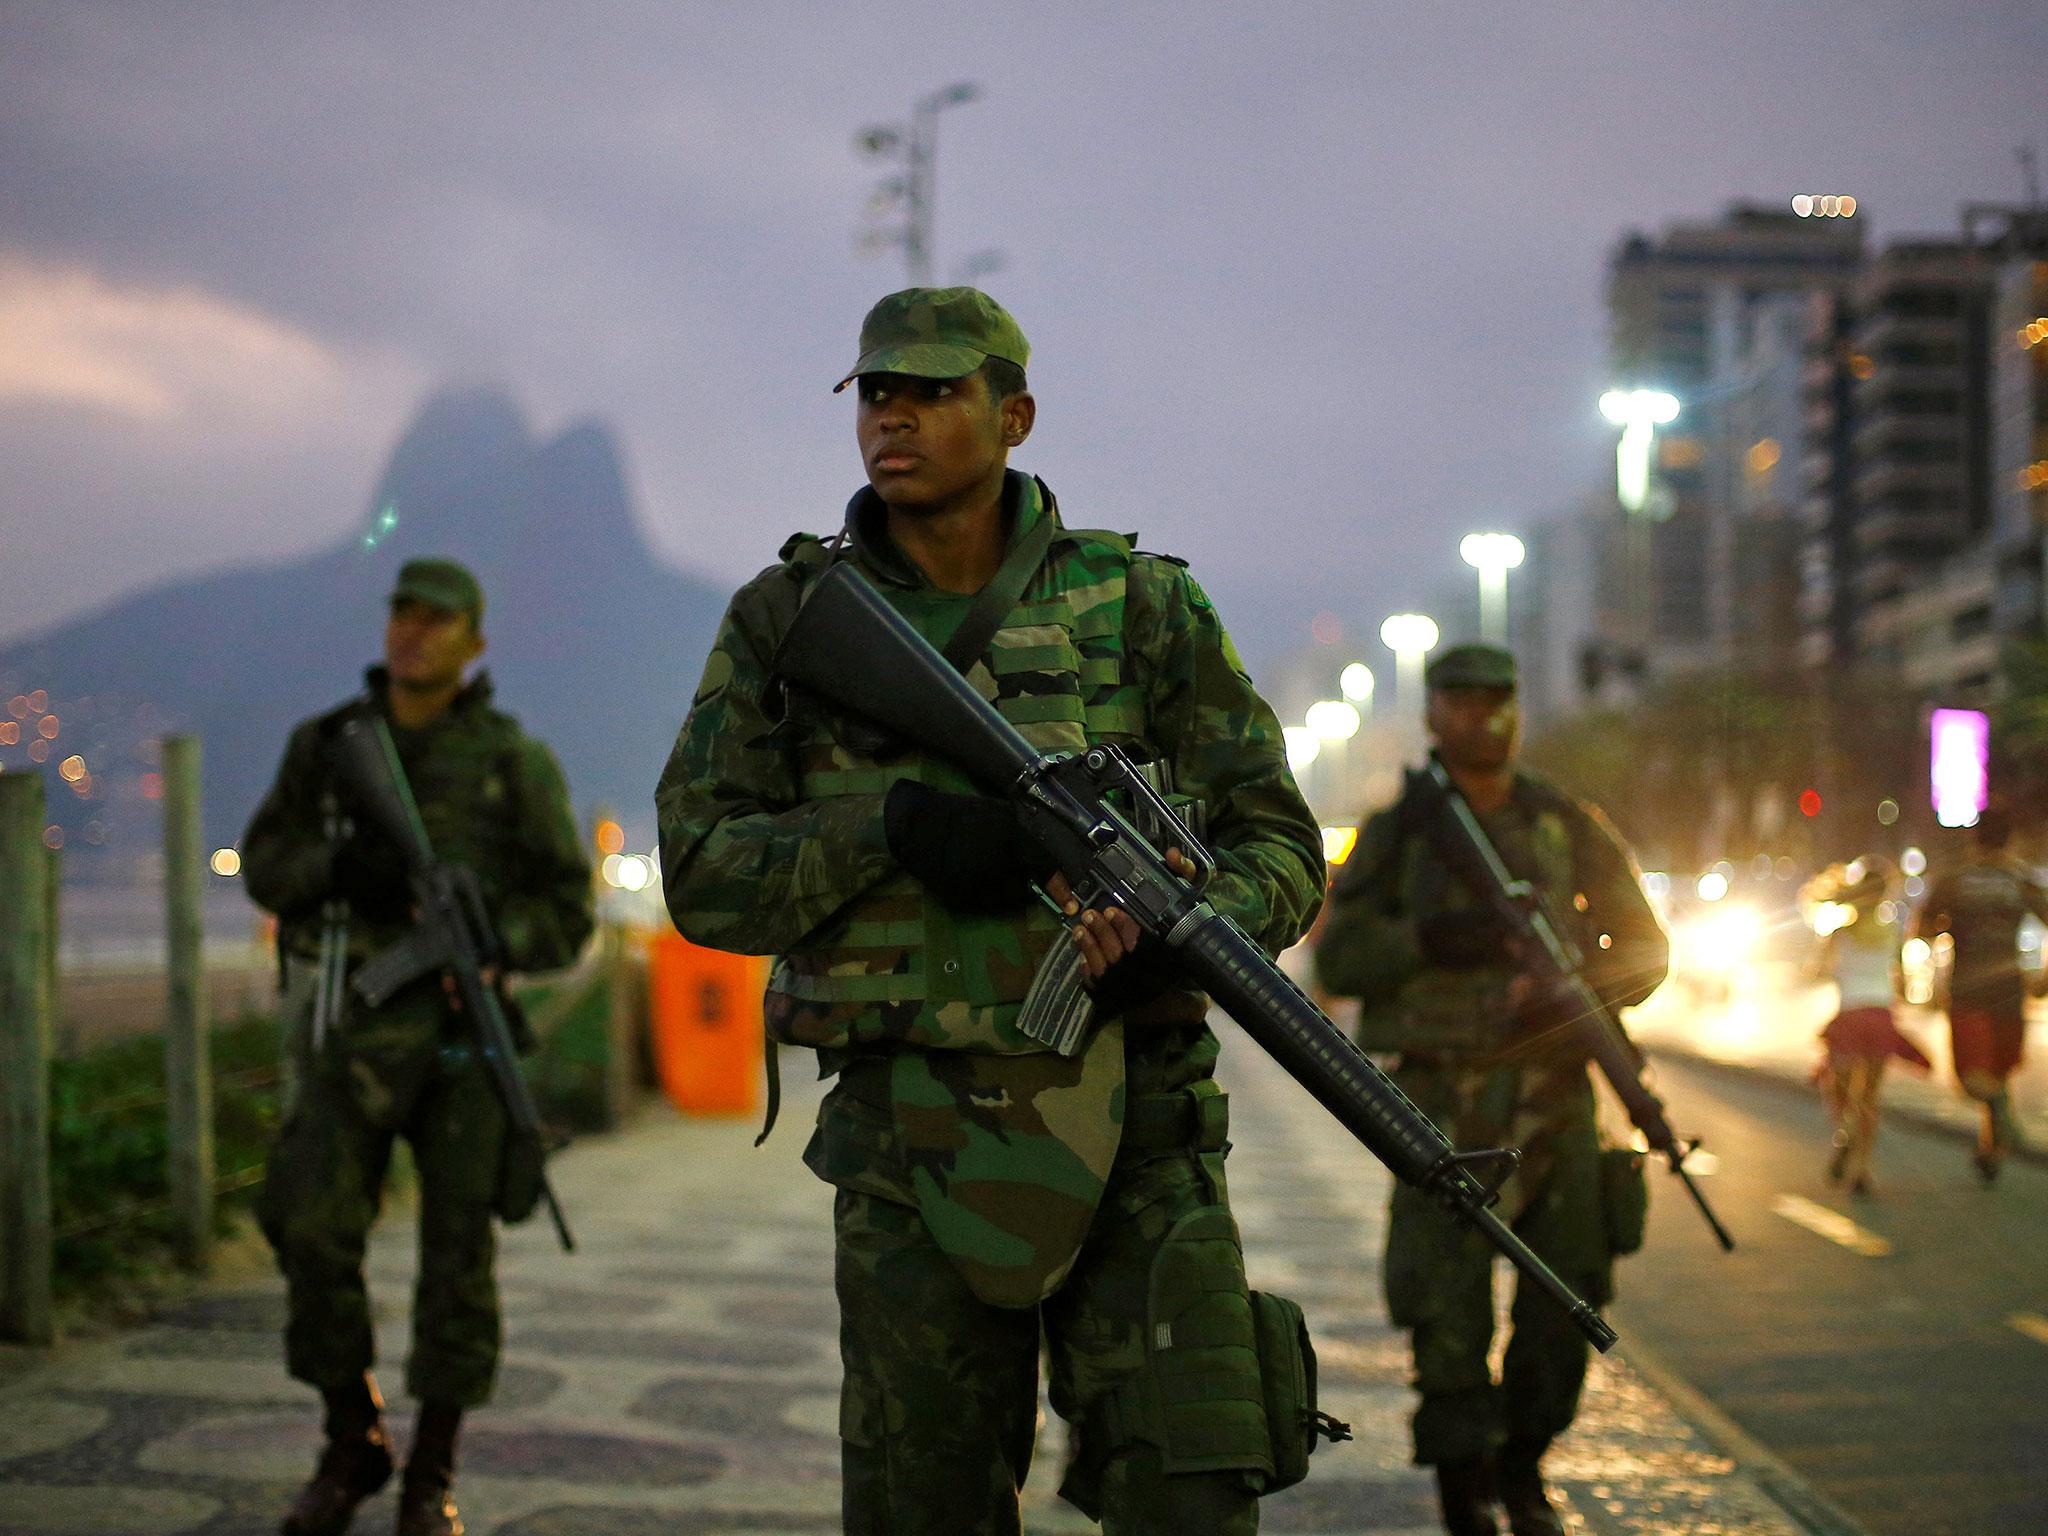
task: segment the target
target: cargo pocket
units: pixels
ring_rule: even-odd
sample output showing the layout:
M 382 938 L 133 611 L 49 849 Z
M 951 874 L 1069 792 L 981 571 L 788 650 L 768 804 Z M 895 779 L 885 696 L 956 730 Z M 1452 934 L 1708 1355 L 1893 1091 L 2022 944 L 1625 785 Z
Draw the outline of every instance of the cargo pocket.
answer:
M 1253 1290 L 1249 1295 L 1256 1334 L 1266 1422 L 1272 1453 L 1273 1471 L 1263 1491 L 1268 1493 L 1294 1485 L 1307 1476 L 1310 1457 L 1321 1439 L 1347 1440 L 1352 1437 L 1350 1426 L 1318 1409 L 1316 1359 L 1304 1316 L 1298 1304 L 1278 1296 Z
M 1167 1474 L 1246 1469 L 1270 1477 L 1273 1464 L 1259 1367 L 1258 1344 L 1235 1226 L 1226 1208 L 1207 1206 L 1186 1214 L 1171 1228 L 1154 1261 L 1149 1289 L 1145 1379 L 1156 1407 L 1158 1440 Z
M 1629 1147 L 1605 1148 L 1600 1154 L 1600 1187 L 1605 1229 L 1609 1251 L 1614 1257 L 1634 1254 L 1645 1241 L 1649 1195 L 1643 1155 Z

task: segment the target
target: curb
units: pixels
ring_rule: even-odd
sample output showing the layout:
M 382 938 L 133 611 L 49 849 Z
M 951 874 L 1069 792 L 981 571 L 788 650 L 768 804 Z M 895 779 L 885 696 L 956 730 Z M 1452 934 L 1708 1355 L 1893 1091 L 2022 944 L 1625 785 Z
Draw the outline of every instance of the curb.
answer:
M 1643 1047 L 1653 1057 L 1661 1056 L 1734 1079 L 1765 1085 L 1811 1101 L 1820 1099 L 1820 1090 L 1805 1079 L 1769 1068 L 1707 1056 L 1657 1041 Z M 1880 1110 L 1885 1120 L 1935 1134 L 1964 1145 L 1976 1146 L 1976 1131 L 1941 1115 L 1902 1105 L 1887 1103 Z M 2048 1166 L 2048 1145 L 2022 1137 L 2007 1155 L 2011 1161 Z
M 1784 1514 L 1812 1536 L 1873 1536 L 1870 1531 L 1811 1485 L 1803 1477 L 1711 1403 L 1649 1347 L 1632 1338 L 1618 1346 L 1615 1353 L 1669 1403 L 1676 1414 L 1738 1466 Z

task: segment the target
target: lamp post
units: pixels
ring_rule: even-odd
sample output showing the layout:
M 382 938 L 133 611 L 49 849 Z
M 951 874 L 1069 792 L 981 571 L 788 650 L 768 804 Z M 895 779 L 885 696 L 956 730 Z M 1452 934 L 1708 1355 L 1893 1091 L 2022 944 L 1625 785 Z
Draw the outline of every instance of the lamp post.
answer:
M 1609 422 L 1624 429 L 1617 449 L 1617 498 L 1630 514 L 1642 514 L 1649 500 L 1651 453 L 1656 428 L 1674 420 L 1681 407 L 1676 397 L 1666 392 L 1646 389 L 1611 390 L 1600 397 L 1599 408 Z
M 901 158 L 904 172 L 878 183 L 868 206 L 876 216 L 886 215 L 900 205 L 904 210 L 902 225 L 869 230 L 861 244 L 869 250 L 900 244 L 910 286 L 925 286 L 931 281 L 937 114 L 945 108 L 974 101 L 980 94 L 979 85 L 963 80 L 915 101 L 908 126 L 885 124 L 868 127 L 855 136 L 856 148 L 874 158 Z
M 1339 677 L 1340 690 L 1344 699 L 1359 707 L 1361 715 L 1369 714 L 1375 691 L 1376 683 L 1373 673 L 1363 661 L 1354 661 L 1343 667 Z
M 1482 640 L 1501 645 L 1507 644 L 1507 572 L 1522 565 L 1526 549 L 1518 537 L 1501 533 L 1476 533 L 1463 537 L 1460 546 L 1461 558 L 1480 573 L 1480 630 Z
M 1390 616 L 1383 623 L 1380 631 L 1382 642 L 1396 654 L 1396 706 L 1404 717 L 1414 717 L 1422 691 L 1423 664 L 1427 654 L 1439 641 L 1439 628 L 1432 619 L 1422 614 L 1404 613 Z

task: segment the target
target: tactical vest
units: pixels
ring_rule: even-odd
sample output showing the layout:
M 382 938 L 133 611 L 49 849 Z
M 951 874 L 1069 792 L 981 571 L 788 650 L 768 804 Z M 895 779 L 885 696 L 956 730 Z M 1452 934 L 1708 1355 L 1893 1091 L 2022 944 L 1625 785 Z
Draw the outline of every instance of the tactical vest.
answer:
M 1358 1040 L 1368 1050 L 1422 1051 L 1424 1042 L 1446 1056 L 1491 1053 L 1501 1042 L 1499 1002 L 1509 972 L 1499 965 L 1454 969 L 1426 966 L 1406 981 L 1392 998 L 1362 1000 Z M 1480 819 L 1513 873 L 1546 892 L 1568 923 L 1576 918 L 1578 889 L 1574 855 L 1575 811 L 1567 797 L 1538 780 L 1522 775 L 1508 804 Z M 1468 913 L 1477 923 L 1485 913 L 1479 898 L 1431 852 L 1424 837 L 1405 831 L 1390 853 L 1402 912 L 1412 921 Z
M 1035 904 L 1022 916 L 977 917 L 956 913 L 930 900 L 914 877 L 899 871 L 857 898 L 828 931 L 798 953 L 779 958 L 769 980 L 767 1008 L 770 1036 L 786 1043 L 821 1049 L 885 1043 L 999 1054 L 1027 1054 L 1045 1049 L 1014 1026 L 1020 1003 L 1041 960 L 1065 935 L 1051 909 Z M 1137 743 L 1145 726 L 1142 691 L 1125 666 L 1124 619 L 1131 539 L 1113 533 L 1058 528 L 1049 553 L 966 677 L 1039 751 L 1074 750 L 1096 742 Z M 975 787 L 952 766 L 920 752 L 882 745 L 846 720 L 823 713 L 802 728 L 795 747 L 803 800 L 882 794 L 898 779 L 914 778 L 940 789 L 963 792 Z M 926 639 L 942 646 L 972 601 L 969 596 L 880 584 L 885 596 Z M 823 567 L 823 545 L 794 540 L 783 558 Z

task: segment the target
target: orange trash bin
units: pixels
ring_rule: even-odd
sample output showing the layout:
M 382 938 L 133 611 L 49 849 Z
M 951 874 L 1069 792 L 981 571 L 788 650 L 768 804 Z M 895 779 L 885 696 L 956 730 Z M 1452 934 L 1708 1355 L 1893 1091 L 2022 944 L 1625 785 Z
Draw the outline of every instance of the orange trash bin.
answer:
M 684 1113 L 746 1115 L 759 1111 L 763 1083 L 763 995 L 769 965 L 765 957 L 732 954 L 695 946 L 671 930 L 657 934 L 650 945 L 648 980 L 651 1042 L 658 1080 L 667 1098 Z

